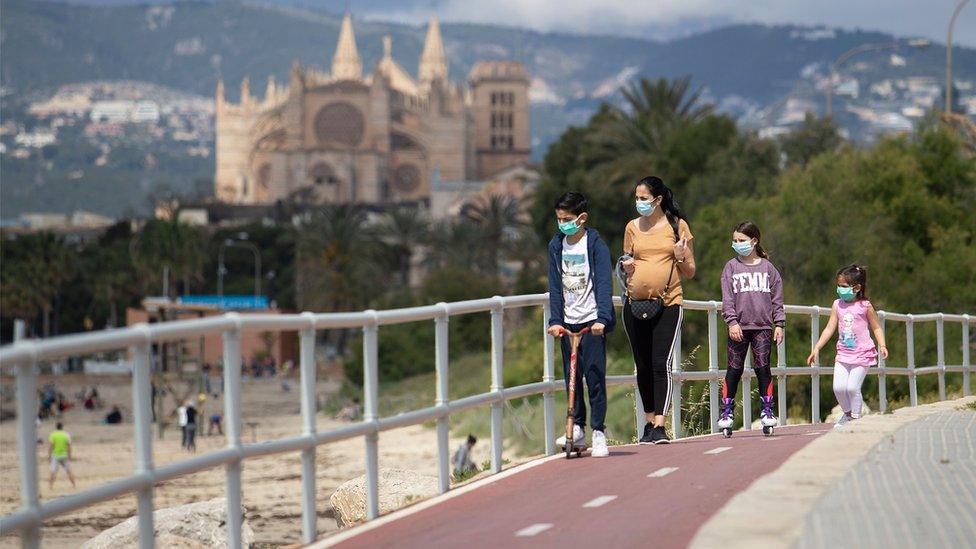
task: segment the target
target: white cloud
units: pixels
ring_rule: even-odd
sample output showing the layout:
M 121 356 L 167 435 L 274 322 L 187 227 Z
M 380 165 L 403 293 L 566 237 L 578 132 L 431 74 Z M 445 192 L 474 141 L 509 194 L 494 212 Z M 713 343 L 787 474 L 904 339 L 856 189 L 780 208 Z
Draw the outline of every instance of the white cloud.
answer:
M 525 27 L 544 32 L 556 32 L 654 37 L 646 35 L 657 27 L 678 25 L 693 30 L 728 22 L 755 22 L 773 24 L 823 25 L 848 29 L 878 30 L 901 36 L 922 36 L 944 44 L 947 24 L 957 0 L 615 0 L 496 0 L 488 2 L 476 2 L 469 0 L 442 0 L 436 9 L 443 21 L 489 23 Z M 371 17 L 421 24 L 428 19 L 431 9 L 427 1 L 414 4 L 406 3 L 398 10 L 378 9 L 371 11 L 365 6 Z M 964 8 L 956 24 L 955 44 L 976 47 L 976 3 Z

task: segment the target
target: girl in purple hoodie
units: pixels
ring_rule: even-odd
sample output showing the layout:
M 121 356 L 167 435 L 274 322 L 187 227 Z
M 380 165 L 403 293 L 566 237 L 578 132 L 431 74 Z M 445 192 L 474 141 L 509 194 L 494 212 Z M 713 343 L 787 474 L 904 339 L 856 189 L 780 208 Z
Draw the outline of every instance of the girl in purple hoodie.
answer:
M 728 366 L 722 392 L 722 411 L 718 424 L 727 438 L 731 436 L 735 395 L 742 375 L 747 353 L 751 345 L 753 356 L 753 368 L 759 383 L 761 407 L 760 417 L 764 434 L 770 435 L 778 420 L 773 413 L 773 389 L 770 361 L 772 344 L 781 342 L 784 336 L 785 316 L 782 280 L 779 272 L 768 259 L 768 255 L 761 245 L 760 229 L 750 221 L 743 221 L 736 226 L 732 234 L 732 248 L 738 255 L 728 261 L 722 272 L 723 317 L 728 326 Z

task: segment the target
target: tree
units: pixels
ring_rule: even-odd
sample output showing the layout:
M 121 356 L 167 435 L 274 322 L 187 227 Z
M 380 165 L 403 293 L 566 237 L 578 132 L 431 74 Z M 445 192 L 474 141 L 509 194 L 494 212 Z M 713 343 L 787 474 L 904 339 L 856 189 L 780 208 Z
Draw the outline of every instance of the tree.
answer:
M 804 166 L 817 156 L 823 153 L 835 150 L 845 142 L 837 125 L 831 117 L 819 118 L 808 112 L 805 116 L 803 123 L 796 129 L 781 139 L 781 147 L 790 165 Z
M 505 253 L 510 250 L 510 245 L 521 227 L 525 224 L 520 212 L 518 202 L 513 196 L 493 194 L 488 196 L 482 196 L 471 205 L 465 212 L 466 217 L 475 224 L 482 237 L 483 243 L 479 248 L 484 254 L 487 268 L 490 273 L 498 273 L 499 266 Z
M 410 283 L 410 274 L 414 251 L 429 238 L 430 228 L 430 221 L 425 211 L 414 205 L 399 205 L 390 209 L 385 213 L 383 222 L 380 227 L 383 240 L 389 243 L 393 268 L 398 274 L 399 284 L 403 287 L 407 287 Z
M 375 227 L 369 224 L 365 210 L 355 205 L 324 205 L 310 212 L 310 217 L 299 229 L 296 245 L 296 282 L 297 306 L 304 310 L 332 312 L 358 310 L 385 293 L 389 280 L 388 271 L 381 266 L 381 256 L 388 251 L 379 238 Z M 334 343 L 339 354 L 344 353 L 348 330 L 339 330 Z

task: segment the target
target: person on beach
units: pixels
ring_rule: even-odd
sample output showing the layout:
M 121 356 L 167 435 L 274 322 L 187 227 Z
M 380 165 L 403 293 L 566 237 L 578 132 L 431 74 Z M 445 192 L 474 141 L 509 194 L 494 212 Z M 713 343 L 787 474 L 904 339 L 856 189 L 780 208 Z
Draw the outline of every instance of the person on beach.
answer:
M 456 475 L 461 475 L 471 471 L 477 471 L 477 466 L 471 459 L 470 454 L 477 441 L 473 435 L 469 434 L 467 438 L 458 448 L 452 458 L 452 467 Z
M 867 296 L 867 269 L 854 263 L 839 270 L 836 276 L 836 291 L 838 298 L 832 305 L 830 318 L 819 339 L 813 347 L 806 363 L 811 366 L 817 363 L 819 352 L 835 332 L 839 331 L 833 377 L 833 390 L 843 413 L 835 426 L 840 426 L 860 417 L 862 402 L 861 387 L 869 367 L 877 363 L 878 353 L 884 359 L 888 358 L 885 336 L 874 308 Z M 871 338 L 872 332 L 877 343 L 877 348 Z
M 586 414 L 581 380 L 585 379 L 591 409 L 592 445 L 591 457 L 604 457 L 609 455 L 605 433 L 605 420 L 607 405 L 606 380 L 606 334 L 612 330 L 616 321 L 612 297 L 612 266 L 608 247 L 595 229 L 584 227 L 588 217 L 586 197 L 580 193 L 570 191 L 561 196 L 554 205 L 555 214 L 559 231 L 548 244 L 548 271 L 550 316 L 548 334 L 561 339 L 565 382 L 568 390 L 571 352 L 569 338 L 562 338 L 565 331 L 577 333 L 586 327 L 590 330 L 580 340 L 577 355 L 577 390 L 575 394 L 573 438 L 574 445 L 584 446 Z M 558 446 L 566 446 L 565 434 L 555 441 Z
M 635 205 L 639 217 L 627 223 L 624 235 L 624 254 L 618 262 L 618 273 L 626 290 L 623 315 L 625 329 L 633 352 L 637 373 L 638 388 L 645 414 L 645 424 L 639 444 L 667 444 L 670 440 L 665 430 L 665 422 L 671 403 L 672 389 L 671 376 L 674 344 L 682 321 L 682 278 L 693 278 L 696 272 L 691 230 L 670 189 L 659 177 L 650 176 L 639 180 L 634 189 Z
M 768 254 L 761 244 L 761 231 L 752 221 L 743 221 L 733 229 L 731 246 L 737 255 L 726 263 L 721 276 L 723 317 L 728 326 L 728 366 L 722 390 L 722 408 L 718 426 L 724 430 L 731 428 L 733 421 L 734 400 L 742 375 L 747 352 L 751 346 L 753 357 L 753 368 L 758 380 L 761 407 L 760 418 L 764 428 L 776 425 L 777 419 L 773 413 L 773 387 L 770 363 L 772 345 L 783 340 L 786 317 L 783 298 L 783 283 L 780 273 L 768 258 Z
M 63 423 L 59 422 L 56 425 L 56 430 L 51 432 L 48 438 L 49 442 L 49 453 L 50 467 L 49 488 L 53 489 L 54 482 L 59 468 L 63 468 L 73 487 L 77 484 L 70 468 L 70 461 L 72 456 L 71 447 L 71 438 L 69 433 L 63 429 Z

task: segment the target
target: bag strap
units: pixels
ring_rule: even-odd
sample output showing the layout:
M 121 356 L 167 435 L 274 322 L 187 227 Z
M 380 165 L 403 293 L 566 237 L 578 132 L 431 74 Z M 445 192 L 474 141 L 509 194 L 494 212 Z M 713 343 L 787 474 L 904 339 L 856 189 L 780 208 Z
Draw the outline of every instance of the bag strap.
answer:
M 670 284 L 673 277 L 673 273 L 675 269 L 676 259 L 672 252 L 672 265 L 670 266 L 669 275 L 664 291 L 664 296 L 666 297 L 670 290 Z M 667 216 L 668 221 L 672 228 L 676 244 L 679 238 L 678 231 L 678 221 Z

